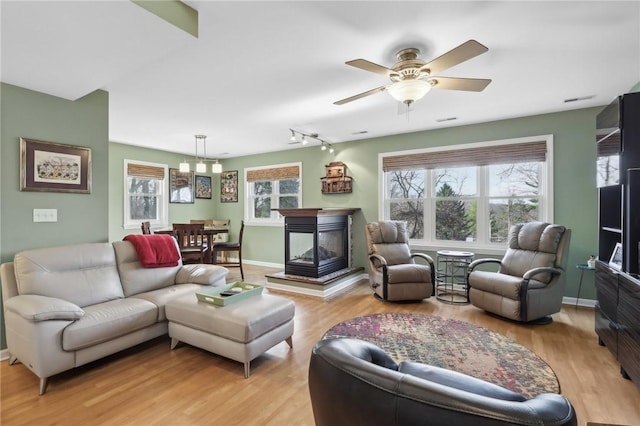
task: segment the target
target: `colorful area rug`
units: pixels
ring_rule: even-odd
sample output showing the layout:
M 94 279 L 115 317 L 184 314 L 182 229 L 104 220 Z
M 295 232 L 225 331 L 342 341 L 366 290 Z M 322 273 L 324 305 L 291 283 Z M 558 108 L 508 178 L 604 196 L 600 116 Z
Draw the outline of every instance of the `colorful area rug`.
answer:
M 501 386 L 530 397 L 543 393 L 559 393 L 560 389 L 555 373 L 541 358 L 523 346 L 500 334 L 466 322 L 429 315 L 397 313 L 385 313 L 354 318 L 336 325 L 327 331 L 322 338 L 339 337 L 353 337 L 376 344 L 397 362 L 404 361 L 416 361 L 460 372 Z

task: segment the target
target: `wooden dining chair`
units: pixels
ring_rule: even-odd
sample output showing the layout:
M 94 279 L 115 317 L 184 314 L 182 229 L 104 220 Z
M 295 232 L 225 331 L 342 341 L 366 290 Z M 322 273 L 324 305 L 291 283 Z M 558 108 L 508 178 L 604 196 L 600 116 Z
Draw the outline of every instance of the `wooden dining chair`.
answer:
M 240 269 L 242 281 L 244 280 L 244 276 L 242 264 L 242 244 L 244 229 L 244 220 L 241 224 L 238 241 L 230 242 L 214 242 L 211 248 L 212 263 L 227 267 L 239 267 Z M 230 253 L 237 253 L 237 261 L 231 260 L 228 255 Z M 224 261 L 218 263 L 218 255 L 223 255 Z
M 178 243 L 183 263 L 204 263 L 209 253 L 209 248 L 207 244 L 207 240 L 204 234 L 204 224 L 200 223 L 192 224 L 183 224 L 173 223 L 173 234 Z
M 145 221 L 141 223 L 141 228 L 142 234 L 151 234 L 150 222 L 149 221 Z

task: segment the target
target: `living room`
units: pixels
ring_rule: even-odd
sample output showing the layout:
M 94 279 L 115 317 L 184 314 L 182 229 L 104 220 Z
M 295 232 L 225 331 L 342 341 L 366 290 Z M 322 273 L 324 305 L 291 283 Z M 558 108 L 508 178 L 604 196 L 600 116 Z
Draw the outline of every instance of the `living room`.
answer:
M 88 242 L 117 241 L 139 229 L 123 229 L 125 160 L 152 162 L 175 168 L 185 159 L 185 153 L 114 142 L 110 133 L 110 93 L 101 89 L 72 101 L 2 81 L 2 144 L 1 148 L 2 192 L 0 231 L 2 237 L 1 262 L 11 261 L 16 253 L 30 249 Z M 304 207 L 356 207 L 361 210 L 353 216 L 355 266 L 364 266 L 366 258 L 364 232 L 365 223 L 379 219 L 379 155 L 392 152 L 548 135 L 553 135 L 554 186 L 553 220 L 572 229 L 573 234 L 566 276 L 566 303 L 576 302 L 580 272 L 574 266 L 585 263 L 597 246 L 597 193 L 594 174 L 596 154 L 594 138 L 595 116 L 610 99 L 603 100 L 599 105 L 405 133 L 400 133 L 334 143 L 335 154 L 320 150 L 318 145 L 224 158 L 221 162 L 225 171 L 238 171 L 238 203 L 220 202 L 220 175 L 212 174 L 212 199 L 197 199 L 191 204 L 167 204 L 170 222 L 184 222 L 194 218 L 231 218 L 232 234 L 236 234 L 245 215 L 245 168 L 301 163 L 303 203 Z M 92 181 L 90 194 L 71 194 L 20 191 L 20 137 L 88 147 L 92 149 Z M 283 227 L 247 226 L 244 262 L 254 268 L 253 279 L 260 279 L 262 269 L 277 268 L 284 262 Z M 392 311 L 394 307 L 371 299 L 370 294 L 361 294 L 356 303 L 372 305 L 364 309 L 343 302 L 314 304 L 302 298 L 296 299 L 297 306 L 308 309 L 299 319 L 297 333 L 302 333 L 307 326 L 315 337 L 320 331 L 310 325 L 324 315 L 335 323 L 349 317 L 365 314 L 370 310 Z M 331 161 L 342 161 L 353 179 L 353 192 L 343 194 L 322 194 L 319 181 L 325 174 L 325 166 Z M 268 392 L 268 381 L 256 389 L 244 387 L 241 376 L 228 373 L 232 384 L 225 399 L 244 392 L 255 394 Z M 580 296 L 585 311 L 596 302 L 592 274 L 585 274 Z M 627 400 L 638 400 L 637 388 L 607 373 L 607 388 L 624 388 Z M 32 210 L 41 208 L 57 210 L 57 223 L 33 223 Z M 424 302 L 433 306 L 424 312 L 454 318 L 460 314 L 456 307 L 437 306 L 435 299 Z M 597 372 L 588 372 L 595 376 L 588 386 L 594 387 L 577 394 L 583 401 L 573 403 L 588 406 L 599 384 Z M 99 368 L 69 375 L 71 382 L 90 382 L 92 375 L 102 373 Z M 302 383 L 292 382 L 283 371 L 273 379 L 300 392 L 307 392 Z M 86 423 L 109 423 L 106 410 L 99 413 L 86 410 Z M 622 424 L 633 424 L 635 412 L 627 412 L 622 415 L 612 414 L 606 418 Z M 507 334 L 516 332 L 491 319 L 482 324 Z M 462 318 L 474 323 L 482 313 L 465 308 Z M 110 423 L 155 422 L 149 412 L 150 417 L 135 419 L 114 419 Z M 640 80 L 625 84 L 619 93 L 640 91 Z M 203 352 L 190 359 L 195 370 L 201 362 L 213 362 Z M 542 356 L 553 352 L 555 348 L 537 344 L 534 351 Z M 597 340 L 592 324 L 577 329 L 591 334 L 584 340 Z M 181 143 L 193 158 L 193 135 Z M 107 392 L 81 404 L 90 406 L 108 398 Z M 288 140 L 292 123 L 280 130 L 284 147 Z M 282 419 L 274 415 L 270 418 L 261 418 L 260 423 L 281 424 Z M 250 419 L 227 417 L 227 423 L 250 424 Z M 527 328 L 525 339 L 536 340 L 537 328 Z M 572 317 L 570 321 L 587 322 L 592 315 Z M 606 417 L 586 416 L 584 410 L 581 419 L 603 421 Z M 64 403 L 49 405 L 48 410 L 64 410 Z M 555 321 L 563 324 L 569 314 L 565 312 Z M 277 356 L 286 357 L 286 349 L 277 347 Z M 294 361 L 298 363 L 309 362 L 300 354 Z M 208 140 L 223 144 L 212 132 Z M 161 345 L 150 350 L 155 353 L 167 348 Z M 242 105 L 230 107 L 242 115 Z M 418 311 L 423 306 L 417 305 L 406 309 Z M 183 423 L 199 423 L 186 417 Z M 409 120 L 419 120 L 415 111 Z M 302 423 L 309 423 L 308 416 L 302 418 Z M 563 389 L 573 387 L 561 382 Z M 3 335 L 2 348 L 7 348 Z M 589 356 L 586 349 L 580 356 Z M 575 370 L 576 375 L 588 373 Z

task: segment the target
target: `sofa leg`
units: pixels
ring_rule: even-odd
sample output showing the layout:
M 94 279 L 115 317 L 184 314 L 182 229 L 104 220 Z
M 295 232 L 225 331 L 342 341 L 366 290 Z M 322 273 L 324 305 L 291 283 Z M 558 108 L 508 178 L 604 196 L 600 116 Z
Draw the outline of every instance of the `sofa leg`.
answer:
M 12 355 L 10 355 L 9 361 L 9 365 L 13 365 L 17 363 L 18 362 L 18 358 L 16 356 Z
M 172 338 L 171 339 L 171 344 L 170 349 L 172 350 L 178 345 L 179 341 L 178 339 Z
M 293 348 L 292 337 L 293 336 L 289 336 L 289 337 L 285 339 L 286 343 L 288 344 L 290 348 Z
M 244 363 L 244 375 L 245 379 L 249 378 L 250 374 L 250 361 L 248 361 Z
M 39 391 L 39 395 L 43 395 L 46 391 L 46 390 L 48 383 L 48 378 L 46 377 L 42 378 L 40 378 Z

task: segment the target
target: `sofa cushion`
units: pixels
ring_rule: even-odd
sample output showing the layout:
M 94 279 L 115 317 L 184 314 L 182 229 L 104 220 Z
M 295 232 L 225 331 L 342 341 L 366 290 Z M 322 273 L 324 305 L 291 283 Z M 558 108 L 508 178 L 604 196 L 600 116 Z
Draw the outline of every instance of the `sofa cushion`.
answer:
M 195 284 L 180 284 L 156 290 L 137 294 L 131 297 L 143 299 L 155 304 L 158 308 L 158 316 L 157 321 L 162 321 L 166 320 L 165 305 L 170 301 L 180 296 L 187 294 L 193 294 L 206 286 Z
M 15 254 L 14 265 L 17 285 L 19 294 L 30 294 L 57 298 L 69 301 L 78 306 L 83 307 L 124 297 L 116 264 L 114 252 L 112 245 L 108 243 L 93 243 L 31 250 Z
M 151 268 L 143 268 L 139 260 L 135 249 L 132 243 L 128 241 L 117 241 L 113 243 L 118 271 L 119 271 L 121 283 L 125 297 L 154 290 L 174 285 L 177 271 L 181 268 L 182 264 L 181 260 L 177 266 L 173 267 Z
M 63 332 L 62 341 L 63 350 L 74 351 L 108 341 L 156 323 L 158 315 L 156 305 L 148 301 L 137 298 L 125 298 L 85 307 L 85 313 L 83 317 L 66 327 Z

